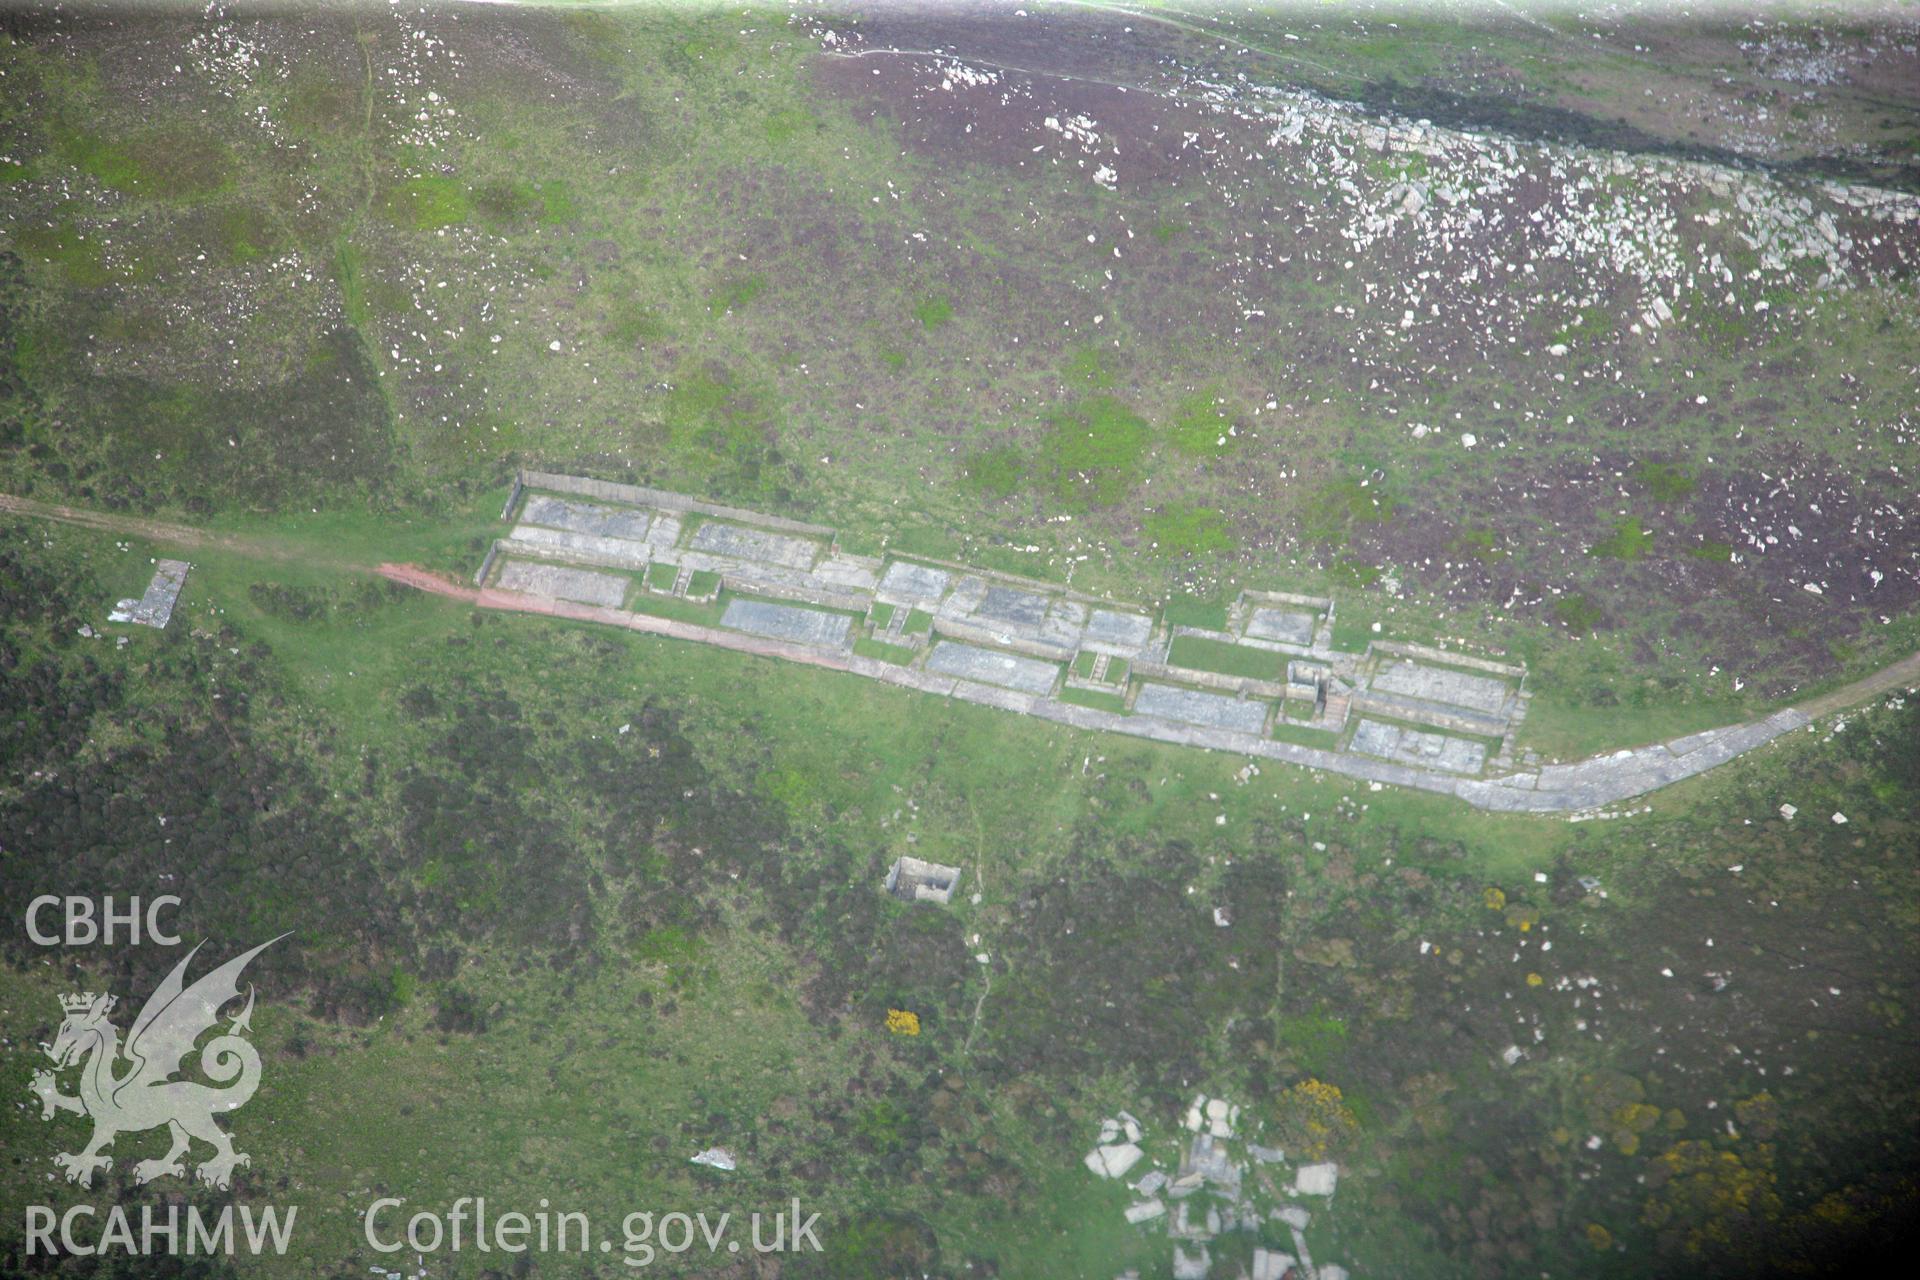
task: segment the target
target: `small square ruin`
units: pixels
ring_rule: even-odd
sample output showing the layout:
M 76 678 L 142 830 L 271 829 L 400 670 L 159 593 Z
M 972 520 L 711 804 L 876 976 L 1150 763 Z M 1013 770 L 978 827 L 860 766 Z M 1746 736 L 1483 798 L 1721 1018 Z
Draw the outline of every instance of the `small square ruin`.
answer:
M 948 903 L 959 881 L 962 869 L 903 855 L 896 860 L 890 869 L 885 882 L 885 890 L 897 898 L 911 902 L 932 902 L 943 905 Z

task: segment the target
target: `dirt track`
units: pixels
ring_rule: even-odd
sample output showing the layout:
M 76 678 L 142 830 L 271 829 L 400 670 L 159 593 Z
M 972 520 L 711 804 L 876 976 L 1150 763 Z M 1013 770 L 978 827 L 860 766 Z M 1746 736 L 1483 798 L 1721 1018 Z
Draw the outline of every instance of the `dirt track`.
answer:
M 307 556 L 306 552 L 263 539 L 220 533 L 190 526 L 139 517 L 114 514 L 0 494 L 0 514 L 52 520 L 111 533 L 126 534 L 181 547 L 211 547 L 260 558 L 287 559 Z

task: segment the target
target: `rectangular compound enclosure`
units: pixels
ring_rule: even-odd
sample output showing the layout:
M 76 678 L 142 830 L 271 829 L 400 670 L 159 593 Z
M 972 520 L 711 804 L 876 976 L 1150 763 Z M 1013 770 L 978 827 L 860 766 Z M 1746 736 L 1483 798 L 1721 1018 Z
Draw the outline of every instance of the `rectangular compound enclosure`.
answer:
M 623 603 L 629 584 L 628 579 L 618 574 L 519 560 L 508 560 L 500 570 L 495 584 L 503 590 L 612 608 L 617 608 Z
M 763 601 L 737 598 L 729 602 L 721 618 L 721 626 L 760 636 L 816 647 L 842 649 L 848 647 L 853 619 L 843 614 Z
M 1051 692 L 1059 676 L 1060 666 L 1055 663 L 944 639 L 934 649 L 926 664 L 928 670 L 953 677 L 1001 686 L 1036 695 L 1045 695 Z
M 1142 685 L 1134 706 L 1135 713 L 1202 726 L 1258 734 L 1263 732 L 1270 707 L 1266 702 L 1247 700 L 1173 686 L 1147 683 Z

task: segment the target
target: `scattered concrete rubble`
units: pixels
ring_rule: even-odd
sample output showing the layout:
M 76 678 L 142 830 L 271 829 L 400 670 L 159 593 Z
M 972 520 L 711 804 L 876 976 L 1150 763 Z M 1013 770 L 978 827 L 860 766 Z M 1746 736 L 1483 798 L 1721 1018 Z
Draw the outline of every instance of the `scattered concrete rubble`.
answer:
M 1283 1227 L 1292 1238 L 1292 1254 L 1258 1247 L 1254 1252 L 1252 1277 L 1279 1280 L 1292 1269 L 1296 1277 L 1343 1279 L 1346 1273 L 1340 1267 L 1313 1263 L 1305 1234 L 1315 1215 L 1290 1197 L 1331 1198 L 1338 1181 L 1338 1166 L 1327 1161 L 1296 1167 L 1284 1192 L 1264 1168 L 1287 1163 L 1283 1150 L 1240 1139 L 1244 1118 L 1241 1108 L 1227 1099 L 1201 1094 L 1185 1109 L 1178 1137 L 1155 1139 L 1133 1115 L 1123 1111 L 1101 1122 L 1098 1142 L 1083 1160 L 1090 1172 L 1104 1179 L 1127 1180 L 1136 1199 L 1121 1211 L 1124 1224 L 1140 1230 L 1164 1230 L 1174 1243 L 1173 1275 L 1208 1280 L 1214 1268 L 1213 1246 L 1229 1233 L 1268 1233 Z M 1232 1280 L 1243 1280 L 1247 1272 L 1236 1268 Z
M 714 1168 L 723 1171 L 734 1171 L 737 1167 L 734 1155 L 727 1149 L 719 1147 L 712 1147 L 700 1151 L 690 1159 L 690 1163 Z

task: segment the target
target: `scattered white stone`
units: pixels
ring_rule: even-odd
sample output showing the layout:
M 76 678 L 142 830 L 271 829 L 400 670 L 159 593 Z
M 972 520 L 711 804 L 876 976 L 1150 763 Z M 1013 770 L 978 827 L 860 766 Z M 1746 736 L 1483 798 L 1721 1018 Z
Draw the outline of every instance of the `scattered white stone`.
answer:
M 1798 812 L 1797 807 L 1789 803 L 1783 803 L 1779 808 L 1779 812 L 1783 818 L 1790 821 Z
M 691 1158 L 690 1162 L 724 1171 L 734 1171 L 736 1167 L 735 1157 L 726 1148 L 712 1147 L 701 1151 Z
M 1132 1143 L 1100 1145 L 1087 1156 L 1085 1162 L 1090 1171 L 1104 1178 L 1120 1178 L 1145 1155 L 1140 1147 Z
M 1844 813 L 1836 811 L 1832 816 L 1831 820 L 1836 825 L 1844 825 L 1848 823 L 1848 818 Z
M 1338 1165 L 1332 1162 L 1302 1166 L 1296 1171 L 1294 1194 L 1327 1197 L 1334 1195 L 1338 1178 Z
M 1141 1203 L 1134 1204 L 1124 1211 L 1125 1220 L 1130 1224 L 1137 1225 L 1163 1216 L 1166 1211 L 1164 1203 L 1156 1197 Z

